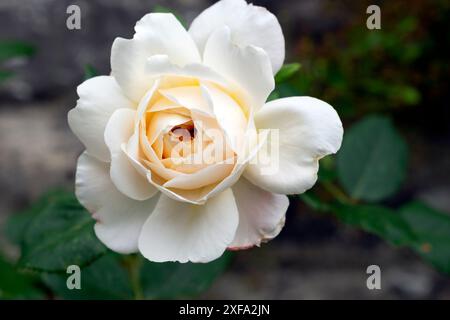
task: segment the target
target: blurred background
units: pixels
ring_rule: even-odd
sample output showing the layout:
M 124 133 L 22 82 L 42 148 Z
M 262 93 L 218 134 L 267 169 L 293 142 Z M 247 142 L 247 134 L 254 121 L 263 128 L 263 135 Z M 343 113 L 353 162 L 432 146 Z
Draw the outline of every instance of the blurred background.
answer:
M 277 90 L 277 95 L 311 95 L 327 101 L 338 110 L 346 128 L 369 114 L 388 115 L 408 145 L 409 155 L 407 174 L 397 193 L 383 200 L 383 204 L 395 208 L 412 199 L 418 199 L 446 214 L 450 214 L 450 142 L 448 77 L 449 73 L 449 1 L 409 1 L 255 0 L 254 4 L 265 6 L 278 17 L 286 37 L 286 63 L 299 62 L 302 68 Z M 111 45 L 115 37 L 132 38 L 134 23 L 149 11 L 163 7 L 175 11 L 188 23 L 205 8 L 215 2 L 206 0 L 123 0 L 0 0 L 0 41 L 20 41 L 31 45 L 22 57 L 1 61 L 0 69 L 0 229 L 9 216 L 24 209 L 49 189 L 59 187 L 73 189 L 76 160 L 84 148 L 68 128 L 66 114 L 76 103 L 76 86 L 82 82 L 89 65 L 100 74 L 108 74 Z M 409 249 L 394 247 L 377 237 L 341 223 L 331 215 L 318 214 L 298 198 L 292 198 L 285 227 L 278 237 L 263 247 L 237 253 L 230 267 L 201 297 L 215 299 L 450 299 L 450 278 L 437 271 Z M 373 264 L 379 265 L 382 272 L 382 290 L 368 290 L 366 286 L 366 267 Z M 381 9 L 381 30 L 367 30 L 366 25 L 366 7 L 377 3 Z M 67 30 L 66 25 L 66 9 L 71 3 L 81 7 L 81 30 Z M 0 237 L 0 250 L 13 257 L 17 252 L 2 233 Z

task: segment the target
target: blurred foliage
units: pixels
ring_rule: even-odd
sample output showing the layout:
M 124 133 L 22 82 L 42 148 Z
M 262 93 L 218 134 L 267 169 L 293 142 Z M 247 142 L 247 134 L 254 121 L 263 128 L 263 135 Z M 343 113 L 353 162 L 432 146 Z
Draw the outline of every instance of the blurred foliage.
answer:
M 43 282 L 59 297 L 66 299 L 163 299 L 189 298 L 197 296 L 206 290 L 218 276 L 224 272 L 230 261 L 231 254 L 227 253 L 219 259 L 207 264 L 200 264 L 188 263 L 184 264 L 174 263 L 152 263 L 137 255 L 121 256 L 110 252 L 82 270 L 81 285 L 82 290 L 69 290 L 66 285 L 67 274 L 63 273 L 55 274 L 45 272 L 42 276 Z
M 331 213 L 342 222 L 362 229 L 384 239 L 392 244 L 409 247 L 443 273 L 450 274 L 450 215 L 436 210 L 418 202 L 405 203 L 400 209 L 388 207 L 386 201 L 395 197 L 407 176 L 408 168 L 408 143 L 395 125 L 414 113 L 420 114 L 420 118 L 429 117 L 436 128 L 441 121 L 443 129 L 448 127 L 448 118 L 438 116 L 447 113 L 447 80 L 449 72 L 448 51 L 449 40 L 448 27 L 450 5 L 448 1 L 422 2 L 412 0 L 408 2 L 394 2 L 382 7 L 382 30 L 367 31 L 363 21 L 355 19 L 335 32 L 327 33 L 318 39 L 306 37 L 300 40 L 297 49 L 302 66 L 301 74 L 277 85 L 276 96 L 306 95 L 317 96 L 333 105 L 347 126 L 342 146 L 336 157 L 322 158 L 319 173 L 319 186 L 299 197 L 303 202 L 318 213 Z M 359 9 L 354 7 L 355 12 L 362 12 L 367 5 L 367 1 L 362 1 Z
M 405 205 L 397 211 L 385 207 L 373 205 L 335 205 L 332 210 L 335 215 L 344 223 L 360 228 L 368 232 L 375 234 L 393 244 L 410 247 L 439 270 L 444 273 L 450 274 L 450 218 L 448 214 L 439 212 L 419 202 L 412 202 Z
M 42 279 L 46 286 L 48 286 L 57 297 L 67 299 L 133 299 L 133 293 L 130 279 L 126 269 L 122 267 L 117 256 L 113 254 L 108 254 L 103 256 L 89 265 L 81 269 L 81 290 L 68 290 L 66 283 L 68 275 L 64 273 L 43 273 Z
M 177 263 L 167 263 L 163 264 L 144 261 L 140 272 L 143 288 L 143 293 L 146 298 L 156 299 L 179 298 L 187 298 L 197 296 L 206 290 L 218 276 L 222 274 L 230 263 L 233 255 L 233 252 L 225 252 L 222 257 L 212 262 L 206 264 L 196 263 L 187 263 L 183 264 Z
M 278 72 L 275 77 L 275 82 L 279 84 L 284 82 L 295 76 L 298 71 L 300 70 L 301 66 L 299 63 L 289 63 L 291 64 L 286 64 L 282 66 L 282 67 Z
M 324 34 L 319 37 L 302 37 L 296 46 L 296 51 L 302 66 L 301 76 L 296 77 L 276 88 L 281 97 L 297 94 L 317 96 L 336 107 L 340 115 L 352 119 L 357 118 L 371 112 L 392 112 L 417 106 L 421 103 L 442 97 L 447 93 L 447 80 L 449 72 L 448 47 L 450 42 L 448 30 L 449 12 L 449 1 L 419 1 L 413 0 L 388 3 L 382 6 L 382 29 L 369 31 L 365 25 L 365 16 L 360 16 L 370 2 L 365 1 L 353 2 L 348 6 L 350 15 L 353 11 L 355 17 L 351 17 L 338 29 Z M 423 101 L 423 94 L 427 94 L 427 100 Z
M 407 168 L 407 146 L 405 141 L 396 130 L 389 118 L 378 116 L 368 116 L 351 127 L 345 134 L 345 138 L 341 148 L 337 156 L 337 173 L 340 182 L 348 194 L 353 198 L 359 200 L 361 199 L 369 201 L 380 201 L 396 193 L 404 180 Z
M 36 283 L 35 279 L 31 276 L 26 274 L 21 273 L 9 262 L 0 255 L 0 299 L 38 299 L 44 296 L 42 291 L 35 285 Z
M 58 298 L 75 299 L 126 299 L 183 298 L 196 296 L 205 291 L 230 263 L 232 254 L 227 253 L 213 262 L 205 264 L 152 263 L 137 255 L 122 256 L 111 252 L 96 238 L 93 227 L 94 221 L 89 214 L 78 202 L 72 193 L 61 191 L 53 191 L 44 196 L 26 211 L 12 216 L 6 227 L 6 233 L 11 241 L 20 247 L 21 256 L 15 267 L 0 259 L 0 275 L 8 275 L 8 281 L 4 281 L 0 278 L 0 297 L 23 298 L 34 297 L 39 299 L 37 283 Z M 69 290 L 66 285 L 67 275 L 66 268 L 71 265 L 79 265 L 82 272 L 81 282 L 82 290 Z M 33 282 L 25 275 L 30 272 L 34 273 Z M 17 293 L 12 289 L 17 288 Z
M 10 60 L 15 59 L 22 58 L 26 58 L 31 56 L 35 54 L 36 48 L 31 44 L 19 41 L 14 41 L 0 40 L 0 66 L 1 66 Z M 12 71 L 4 70 L 0 70 L 0 83 L 14 76 L 14 74 Z
M 37 51 L 33 45 L 24 42 L 16 41 L 0 41 L 0 62 L 14 58 L 23 57 L 28 57 L 33 55 Z
M 89 79 L 98 75 L 98 73 L 97 71 L 93 66 L 88 64 L 88 65 L 85 66 L 84 71 L 84 78 L 85 80 Z

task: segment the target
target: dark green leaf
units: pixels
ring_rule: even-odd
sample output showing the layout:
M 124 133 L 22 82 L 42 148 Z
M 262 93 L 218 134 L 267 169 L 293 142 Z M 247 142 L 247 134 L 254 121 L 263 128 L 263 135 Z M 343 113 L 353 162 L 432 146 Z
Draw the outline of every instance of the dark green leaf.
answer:
M 195 263 L 187 263 L 183 264 L 177 263 L 154 263 L 146 261 L 142 266 L 141 275 L 144 296 L 151 299 L 170 298 L 179 298 L 194 297 L 208 289 L 215 279 L 224 272 L 230 261 L 232 254 L 227 251 L 222 257 L 212 262 L 205 264 Z
M 45 284 L 60 298 L 81 300 L 94 299 L 131 299 L 133 296 L 128 275 L 125 269 L 120 265 L 118 257 L 112 254 L 109 254 L 102 257 L 91 264 L 81 269 L 81 290 L 75 289 L 69 290 L 66 283 L 70 274 L 43 274 L 42 278 Z
M 38 299 L 43 297 L 43 293 L 35 287 L 34 283 L 34 279 L 30 276 L 22 274 L 16 271 L 14 267 L 4 259 L 0 255 L 0 299 Z
M 0 70 L 0 83 L 14 76 L 14 73 L 13 72 Z
M 318 176 L 319 181 L 324 182 L 330 181 L 330 182 L 335 180 L 337 176 L 337 173 L 335 169 L 335 162 L 333 157 L 331 156 L 326 156 L 320 160 Z
M 86 80 L 94 77 L 98 75 L 98 73 L 97 71 L 93 66 L 88 64 L 88 65 L 85 66 L 84 73 L 84 79 Z
M 110 253 L 91 264 L 81 269 L 81 290 L 68 290 L 66 283 L 69 274 L 43 274 L 43 281 L 60 297 L 66 299 L 130 299 L 138 297 L 149 299 L 154 299 L 169 298 L 167 299 L 194 297 L 205 291 L 219 275 L 223 273 L 230 261 L 231 253 L 227 252 L 217 260 L 207 264 L 152 263 L 137 255 L 125 256 L 123 260 L 117 255 Z M 140 291 L 138 295 L 132 292 L 133 280 L 137 281 L 135 290 Z M 133 279 L 133 275 L 137 270 L 136 279 Z
M 36 50 L 34 46 L 28 43 L 23 42 L 19 41 L 0 41 L 0 62 L 6 60 L 13 58 L 20 57 L 26 57 L 30 56 L 34 54 Z
M 301 64 L 297 63 L 290 63 L 292 64 L 287 64 L 283 65 L 281 69 L 278 72 L 275 77 L 275 82 L 278 84 L 287 81 L 299 71 L 301 67 Z
M 19 261 L 19 267 L 47 271 L 51 272 L 60 271 L 65 271 L 67 266 L 75 264 L 81 267 L 93 261 L 106 252 L 106 248 L 100 242 L 96 237 L 93 229 L 94 221 L 88 213 L 78 202 L 74 195 L 61 192 L 44 198 L 43 202 L 38 202 L 37 207 L 31 210 L 36 212 L 32 218 L 24 227 L 24 234 L 21 247 L 22 251 L 22 255 Z
M 380 201 L 392 195 L 397 191 L 404 179 L 406 174 L 408 153 L 406 144 L 389 119 L 381 116 L 370 116 L 357 123 L 344 134 L 344 139 L 342 147 L 337 156 L 337 161 L 338 177 L 342 185 L 352 198 L 370 201 Z
M 375 234 L 389 242 L 395 245 L 400 245 L 409 247 L 416 251 L 425 260 L 429 262 L 442 272 L 450 274 L 450 215 L 438 211 L 418 202 L 413 202 L 401 208 L 398 212 L 387 208 L 373 205 L 334 205 L 332 209 L 333 213 L 342 221 L 347 224 L 360 228 L 370 233 Z
M 395 245 L 410 245 L 415 242 L 415 235 L 412 231 L 407 223 L 403 219 L 401 215 L 390 209 L 384 207 L 372 205 L 344 205 L 340 204 L 334 206 L 333 211 L 338 218 L 345 223 L 362 229 L 368 232 L 375 234 L 391 243 Z
M 299 195 L 299 198 L 309 207 L 314 210 L 318 212 L 326 212 L 330 210 L 329 205 L 321 200 L 318 196 L 313 193 L 309 191 Z
M 442 213 L 419 202 L 414 202 L 401 207 L 400 214 L 406 223 L 416 236 L 417 241 L 414 245 L 414 249 L 426 260 L 435 266 L 439 270 L 450 275 L 450 215 L 446 213 Z
M 397 95 L 398 95 L 402 98 L 404 103 L 408 105 L 415 105 L 419 103 L 421 98 L 420 92 L 415 88 L 411 86 L 399 86 L 397 91 Z
M 268 101 L 270 101 L 275 100 L 280 98 L 280 94 L 277 90 L 273 90 L 275 91 L 272 91 L 267 100 Z
M 21 245 L 24 238 L 26 229 L 28 225 L 37 214 L 42 211 L 46 207 L 48 203 L 54 201 L 54 199 L 64 194 L 64 192 L 60 190 L 54 190 L 50 191 L 39 199 L 30 207 L 23 211 L 13 215 L 7 220 L 6 224 L 5 233 L 9 240 L 14 244 Z

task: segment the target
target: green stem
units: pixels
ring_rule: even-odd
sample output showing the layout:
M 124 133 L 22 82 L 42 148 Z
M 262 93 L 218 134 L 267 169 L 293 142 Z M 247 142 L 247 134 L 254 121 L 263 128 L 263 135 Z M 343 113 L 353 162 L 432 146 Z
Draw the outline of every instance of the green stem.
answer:
M 140 280 L 140 270 L 142 262 L 142 259 L 140 255 L 136 254 L 137 255 L 130 256 L 127 262 L 127 267 L 130 278 L 132 289 L 134 294 L 134 298 L 137 300 L 143 300 L 144 296 Z
M 347 204 L 356 204 L 356 201 L 347 196 L 340 188 L 333 183 L 329 181 L 324 181 L 326 182 L 322 182 L 323 187 L 335 198 L 342 203 Z

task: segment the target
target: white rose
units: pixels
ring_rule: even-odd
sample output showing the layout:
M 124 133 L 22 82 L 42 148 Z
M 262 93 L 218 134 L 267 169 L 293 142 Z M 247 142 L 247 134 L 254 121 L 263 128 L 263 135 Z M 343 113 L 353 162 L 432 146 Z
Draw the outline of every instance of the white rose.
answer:
M 282 66 L 284 58 L 284 38 L 276 17 L 263 8 L 251 5 L 242 0 L 222 0 L 206 10 L 195 19 L 187 32 L 172 14 L 151 13 L 137 22 L 133 39 L 117 38 L 113 43 L 111 57 L 111 75 L 89 79 L 78 87 L 79 100 L 76 107 L 68 113 L 69 126 L 87 148 L 78 161 L 76 177 L 76 194 L 79 200 L 96 218 L 95 232 L 99 239 L 112 250 L 122 253 L 140 252 L 150 261 L 208 262 L 221 256 L 226 249 L 242 249 L 256 246 L 276 236 L 284 225 L 286 211 L 289 203 L 286 194 L 299 194 L 312 187 L 317 180 L 318 160 L 328 154 L 335 153 L 340 147 L 343 131 L 339 117 L 333 108 L 323 101 L 309 97 L 291 97 L 265 103 L 274 86 L 274 75 Z M 254 161 L 268 144 L 276 148 L 276 165 Z M 276 136 L 259 129 L 276 129 Z M 268 164 L 272 170 L 263 170 Z

